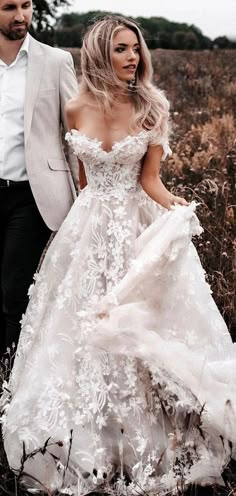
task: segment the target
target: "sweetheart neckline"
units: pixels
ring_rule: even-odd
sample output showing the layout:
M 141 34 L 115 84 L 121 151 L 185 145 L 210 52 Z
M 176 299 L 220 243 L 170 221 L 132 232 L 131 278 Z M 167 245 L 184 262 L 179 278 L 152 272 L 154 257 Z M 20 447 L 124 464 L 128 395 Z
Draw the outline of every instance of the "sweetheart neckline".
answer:
M 139 137 L 142 133 L 146 134 L 151 132 L 151 130 L 146 130 L 144 129 L 142 130 L 138 133 L 133 135 L 129 134 L 124 138 L 120 140 L 114 141 L 109 151 L 103 149 L 102 145 L 103 143 L 103 141 L 101 141 L 97 138 L 94 137 L 94 138 L 89 137 L 87 134 L 82 132 L 77 129 L 74 129 L 74 128 L 70 130 L 69 134 L 73 135 L 77 135 L 76 134 L 84 137 L 90 141 L 93 142 L 97 143 L 102 151 L 103 152 L 108 155 L 114 151 L 115 146 L 116 146 L 124 142 L 128 139 L 131 138 L 135 138 Z

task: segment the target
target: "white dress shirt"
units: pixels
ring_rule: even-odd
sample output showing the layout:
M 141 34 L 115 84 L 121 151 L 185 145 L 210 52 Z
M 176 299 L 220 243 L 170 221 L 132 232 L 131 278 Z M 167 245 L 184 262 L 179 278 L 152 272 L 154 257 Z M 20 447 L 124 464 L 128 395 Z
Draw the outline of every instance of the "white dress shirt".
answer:
M 28 56 L 29 40 L 28 33 L 19 51 L 15 60 L 10 65 L 6 65 L 0 58 L 0 178 L 19 181 L 28 179 L 26 170 L 24 146 L 24 107 Z

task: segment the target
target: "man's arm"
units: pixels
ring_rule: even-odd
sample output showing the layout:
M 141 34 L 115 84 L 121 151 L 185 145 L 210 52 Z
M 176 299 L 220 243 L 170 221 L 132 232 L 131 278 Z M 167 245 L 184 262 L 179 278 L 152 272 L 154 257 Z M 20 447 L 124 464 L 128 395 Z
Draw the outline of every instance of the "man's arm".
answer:
M 64 135 L 67 130 L 67 125 L 65 115 L 65 105 L 67 101 L 78 96 L 79 92 L 78 86 L 78 82 L 76 77 L 74 65 L 72 57 L 69 52 L 65 52 L 65 56 L 61 64 L 60 71 L 60 96 L 61 116 L 61 120 L 63 128 L 63 142 L 65 149 L 66 156 L 68 160 L 71 172 L 76 190 L 78 189 L 78 161 L 71 151 L 68 147 L 64 139 Z

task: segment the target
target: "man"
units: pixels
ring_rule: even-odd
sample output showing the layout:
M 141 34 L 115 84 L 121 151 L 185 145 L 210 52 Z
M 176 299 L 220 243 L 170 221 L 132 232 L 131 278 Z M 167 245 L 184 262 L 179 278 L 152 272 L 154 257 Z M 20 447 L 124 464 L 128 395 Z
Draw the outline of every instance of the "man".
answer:
M 32 0 L 0 0 L 0 279 L 0 348 L 1 352 L 18 340 L 20 329 L 19 322 L 26 308 L 28 301 L 27 292 L 39 262 L 40 257 L 52 231 L 56 231 L 67 214 L 75 197 L 74 183 L 65 158 L 62 140 L 61 125 L 65 127 L 64 116 L 64 106 L 67 100 L 76 96 L 78 87 L 71 55 L 65 51 L 47 46 L 36 41 L 27 33 L 32 19 Z

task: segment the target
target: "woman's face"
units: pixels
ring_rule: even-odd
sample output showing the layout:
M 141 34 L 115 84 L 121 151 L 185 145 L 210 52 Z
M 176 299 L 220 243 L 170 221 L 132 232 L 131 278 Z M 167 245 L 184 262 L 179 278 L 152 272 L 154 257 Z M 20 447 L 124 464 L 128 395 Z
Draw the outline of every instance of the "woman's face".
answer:
M 114 36 L 113 43 L 112 60 L 113 68 L 118 78 L 122 81 L 128 81 L 134 79 L 135 75 L 140 59 L 140 45 L 137 36 L 131 29 L 125 28 L 120 31 Z

